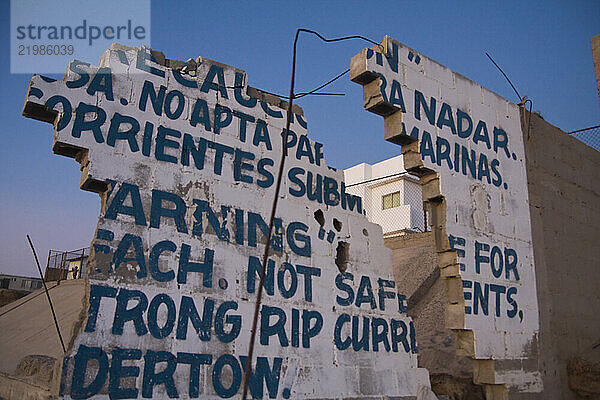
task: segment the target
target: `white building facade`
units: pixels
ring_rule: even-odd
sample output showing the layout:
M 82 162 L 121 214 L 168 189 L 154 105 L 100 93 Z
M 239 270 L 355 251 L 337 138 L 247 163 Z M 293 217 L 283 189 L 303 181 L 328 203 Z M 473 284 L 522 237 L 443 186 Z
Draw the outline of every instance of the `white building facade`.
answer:
M 0 274 L 0 289 L 7 289 L 19 291 L 24 292 L 31 292 L 36 290 L 42 287 L 42 282 L 39 278 L 19 276 L 14 275 Z
M 402 155 L 373 164 L 362 163 L 344 170 L 344 174 L 347 192 L 361 197 L 366 216 L 370 221 L 378 224 L 382 227 L 384 235 L 389 236 L 403 232 L 421 232 L 425 230 L 425 219 L 420 185 L 417 177 L 407 173 L 404 167 Z

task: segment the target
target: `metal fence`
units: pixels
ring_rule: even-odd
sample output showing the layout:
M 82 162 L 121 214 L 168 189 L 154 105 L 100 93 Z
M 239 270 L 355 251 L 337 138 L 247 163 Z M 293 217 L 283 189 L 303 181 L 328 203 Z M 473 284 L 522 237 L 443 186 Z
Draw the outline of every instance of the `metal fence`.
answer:
M 600 151 L 600 125 L 582 129 L 569 132 L 570 135 L 576 138 L 587 145 L 599 151 Z
M 70 251 L 65 251 L 49 250 L 48 259 L 44 279 L 47 281 L 52 281 L 66 279 L 74 279 L 83 277 L 85 274 L 86 268 L 86 262 L 89 255 L 89 247 L 88 247 Z
M 426 218 L 423 205 L 420 182 L 418 178 L 405 172 L 402 172 L 360 182 L 352 183 L 346 186 L 346 192 L 361 196 L 363 203 L 363 209 L 366 216 L 370 221 L 378 224 L 382 227 L 384 235 L 389 236 L 403 232 L 423 232 L 427 230 Z

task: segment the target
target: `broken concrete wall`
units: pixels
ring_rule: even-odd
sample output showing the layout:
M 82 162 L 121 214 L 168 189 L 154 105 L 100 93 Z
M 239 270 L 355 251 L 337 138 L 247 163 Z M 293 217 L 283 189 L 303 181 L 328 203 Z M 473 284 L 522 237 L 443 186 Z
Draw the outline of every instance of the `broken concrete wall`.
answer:
M 101 194 L 101 211 L 88 265 L 89 283 L 86 312 L 62 362 L 61 397 L 117 396 L 172 397 L 176 395 L 207 398 L 240 397 L 260 268 L 283 143 L 285 102 L 249 87 L 243 71 L 200 57 L 185 63 L 166 59 L 158 52 L 114 45 L 104 55 L 98 68 L 82 61 L 72 61 L 62 82 L 34 75 L 30 84 L 23 115 L 55 124 L 53 152 L 75 158 L 82 166 L 81 188 Z M 359 198 L 343 192 L 343 173 L 324 164 L 322 145 L 307 138 L 307 124 L 298 106 L 293 111 L 287 158 L 269 255 L 255 350 L 257 358 L 249 383 L 252 397 L 302 398 L 381 397 L 413 399 L 421 388 L 429 386 L 427 371 L 417 366 L 414 326 L 394 282 L 390 251 L 384 246 L 381 228 L 365 220 Z
M 524 148 L 518 106 L 396 41 L 386 36 L 379 46 L 364 50 L 351 60 L 350 72 L 352 81 L 363 85 L 363 104 L 366 109 L 384 117 L 384 138 L 401 145 L 406 170 L 421 177 L 423 200 L 427 203 L 442 275 L 447 289 L 446 326 L 456 330 L 462 349 L 474 357 L 474 380 L 485 385 L 488 397 L 507 398 L 507 388 L 526 393 L 541 393 L 542 383 L 537 367 L 529 361 L 537 359 L 538 313 L 528 200 Z M 498 360 L 512 360 L 498 369 Z
M 9 289 L 0 289 L 0 307 L 2 307 L 20 298 L 29 294 L 29 292 L 13 290 Z
M 600 321 L 593 311 L 600 306 L 600 281 L 596 273 L 600 252 L 598 241 L 600 214 L 597 206 L 600 202 L 600 153 L 577 140 L 533 114 L 530 127 L 528 113 L 524 120 L 525 149 L 538 299 L 540 306 L 539 361 L 533 361 L 539 366 L 544 384 L 543 392 L 536 394 L 511 391 L 509 395 L 511 399 L 554 398 L 567 399 L 592 398 L 600 394 Z M 441 382 L 444 375 L 448 375 L 455 383 L 472 374 L 472 367 L 468 358 L 453 354 L 457 349 L 453 333 L 438 324 L 444 319 L 446 292 L 441 279 L 436 279 L 435 269 L 438 263 L 432 232 L 388 238 L 384 243 L 393 250 L 394 273 L 400 290 L 408 296 L 409 315 L 414 318 L 419 346 L 419 365 L 429 370 L 433 390 L 438 394 L 451 394 Z M 512 361 L 497 361 L 500 367 L 506 368 Z
M 460 353 L 474 356 L 473 373 L 475 382 L 485 384 L 487 398 L 533 399 L 538 398 L 592 398 L 600 393 L 600 322 L 594 313 L 600 304 L 600 282 L 595 273 L 600 257 L 598 242 L 600 191 L 600 154 L 536 116 L 521 118 L 517 106 L 386 37 L 380 47 L 365 50 L 352 60 L 351 79 L 363 85 L 364 107 L 385 117 L 385 139 L 402 145 L 407 170 L 420 175 L 424 198 L 430 210 L 433 244 L 424 236 L 418 245 L 409 237 L 386 242 L 394 251 L 395 274 L 405 292 L 421 335 L 437 331 L 428 327 L 429 318 L 442 320 L 457 334 L 456 347 Z M 468 240 L 450 232 L 462 221 L 473 224 L 475 238 L 475 272 L 479 273 L 484 262 L 499 265 L 500 257 L 495 260 L 481 259 L 484 237 L 521 241 L 517 280 L 518 292 L 528 294 L 517 302 L 534 321 L 519 331 L 496 318 L 493 325 L 472 319 L 476 306 L 482 309 L 474 289 L 472 257 L 465 245 Z M 493 150 L 500 130 L 506 132 L 512 155 L 504 159 L 500 151 L 496 174 L 510 185 L 499 185 L 500 195 L 485 186 L 486 173 L 480 174 L 482 164 L 496 159 L 484 149 Z M 445 344 L 435 343 L 431 349 L 423 348 L 428 339 L 421 336 L 421 365 L 431 367 L 432 377 L 440 370 L 430 365 L 431 359 L 444 352 Z M 477 160 L 471 179 L 479 181 L 461 193 L 459 172 L 465 175 L 465 156 Z M 495 352 L 490 339 L 504 329 L 505 356 Z M 520 346 L 522 351 L 510 354 L 511 335 L 526 337 L 528 331 L 531 337 Z M 438 285 L 431 262 L 435 251 L 444 285 Z M 487 131 L 473 116 L 482 112 L 495 126 Z M 461 330 L 457 305 L 472 313 Z M 453 276 L 463 281 L 464 300 L 457 298 L 458 288 Z M 461 139 L 473 140 L 463 153 Z M 420 262 L 413 258 L 421 253 L 423 268 L 414 268 Z M 433 335 L 432 341 L 445 336 L 442 330 Z M 491 358 L 482 358 L 482 352 L 491 352 Z M 535 327 L 535 319 L 539 315 L 539 331 Z M 406 274 L 413 278 L 401 281 Z M 522 270 L 528 274 L 525 283 Z
M 595 396 L 600 396 L 600 373 L 592 374 L 586 378 L 584 369 L 573 367 L 571 377 L 568 373 L 569 361 L 574 360 L 580 364 L 589 363 L 599 365 L 600 359 L 600 320 L 596 314 L 600 306 L 600 280 L 598 270 L 600 266 L 600 210 L 600 153 L 548 123 L 537 115 L 527 113 L 524 125 L 526 155 L 532 231 L 540 313 L 540 369 L 544 382 L 544 398 L 577 399 L 575 392 L 569 389 L 569 383 L 581 394 L 595 391 Z M 531 127 L 527 125 L 531 115 Z
M 63 268 L 59 268 L 47 267 L 44 272 L 44 278 L 46 282 L 58 281 L 67 279 L 67 276 L 69 271 L 68 270 Z
M 447 293 L 444 281 L 440 276 L 439 264 L 433 232 L 410 233 L 385 239 L 385 243 L 393 252 L 394 275 L 400 291 L 407 296 L 408 313 L 414 320 L 419 348 L 418 358 L 419 366 L 429 371 L 433 391 L 438 395 L 446 395 L 453 399 L 479 400 L 484 398 L 483 386 L 473 384 L 473 363 L 471 358 L 460 354 L 460 349 L 457 345 L 455 333 L 444 325 L 447 299 Z

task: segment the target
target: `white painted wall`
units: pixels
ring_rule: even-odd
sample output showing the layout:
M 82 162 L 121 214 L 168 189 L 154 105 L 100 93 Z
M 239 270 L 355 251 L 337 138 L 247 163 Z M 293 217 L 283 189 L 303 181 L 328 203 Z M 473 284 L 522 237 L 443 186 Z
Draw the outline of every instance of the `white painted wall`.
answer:
M 33 291 L 38 289 L 42 287 L 42 282 L 40 278 L 25 277 L 10 275 L 0 274 L 0 281 L 6 286 L 5 289 L 15 290 L 22 291 Z
M 418 138 L 419 152 L 425 168 L 439 172 L 441 193 L 446 199 L 446 231 L 459 254 L 465 301 L 465 319 L 463 328 L 474 332 L 476 359 L 518 360 L 536 357 L 539 320 L 523 137 L 518 106 L 418 52 L 386 36 L 380 48 L 366 49 L 352 61 L 359 62 L 361 71 L 365 70 L 378 77 L 379 90 L 384 102 L 402 112 L 403 133 Z M 526 386 L 541 390 L 541 382 L 536 375 L 526 374 L 517 367 L 514 381 L 497 371 L 495 383 L 518 387 Z M 387 49 L 389 58 L 381 54 L 379 49 Z M 509 273 L 505 265 L 511 265 Z
M 374 164 L 362 163 L 344 170 L 345 181 L 347 186 L 352 185 L 347 191 L 363 198 L 363 203 L 366 217 L 372 222 L 381 225 L 384 234 L 396 232 L 403 230 L 424 231 L 424 219 L 421 192 L 421 188 L 416 177 L 407 174 L 404 168 L 402 156 L 397 156 Z M 383 209 L 383 196 L 400 191 L 401 205 L 393 208 Z M 396 174 L 404 174 L 395 176 L 387 177 Z
M 62 378 L 63 396 L 119 396 L 119 385 L 141 394 L 150 381 L 144 378 L 155 366 L 146 368 L 158 351 L 178 359 L 173 375 L 175 389 L 183 399 L 191 393 L 190 382 L 195 384 L 201 398 L 241 397 L 241 364 L 248 353 L 256 290 L 249 290 L 250 260 L 263 254 L 266 240 L 260 231 L 250 240 L 250 214 L 268 220 L 276 186 L 267 177 L 277 173 L 283 148 L 280 135 L 285 125 L 283 108 L 247 98 L 247 77 L 242 71 L 202 58 L 191 74 L 179 74 L 150 59 L 150 50 L 113 46 L 103 56 L 100 66 L 108 77 L 102 80 L 97 66 L 72 62 L 63 81 L 53 82 L 36 75 L 32 79 L 26 101 L 40 105 L 48 104 L 59 112 L 54 139 L 54 150 L 81 149 L 83 188 L 94 189 L 99 182 L 109 182 L 109 190 L 102 193 L 102 205 L 88 265 L 90 289 L 88 313 L 68 353 Z M 269 395 L 282 399 L 414 397 L 422 386 L 429 386 L 428 371 L 417 367 L 417 351 L 412 321 L 406 314 L 406 300 L 395 289 L 391 252 L 384 244 L 381 228 L 365 219 L 358 202 L 350 206 L 350 196 L 342 193 L 343 172 L 329 168 L 319 154 L 319 145 L 307 138 L 306 123 L 296 114 L 291 128 L 298 142 L 289 149 L 276 217 L 281 218 L 280 248 L 272 247 L 268 257 L 274 262 L 274 293 L 263 295 L 255 353 L 272 368 L 281 363 Z M 93 357 L 87 375 L 95 376 L 97 362 L 118 363 L 120 349 L 130 349 L 126 372 L 118 366 L 84 394 L 85 358 Z M 203 337 L 187 320 L 183 303 L 191 299 L 202 318 L 205 305 L 214 300 L 214 323 Z M 184 105 L 175 118 L 159 103 L 156 110 L 149 100 L 143 108 L 141 98 L 144 85 L 150 85 L 156 99 L 161 86 L 169 99 L 180 98 Z M 322 179 L 329 192 L 309 201 L 305 186 L 309 174 Z M 183 353 L 207 356 L 198 376 L 192 376 L 190 365 L 181 360 Z M 207 143 L 201 165 L 190 156 L 184 164 L 183 145 L 199 147 Z M 221 118 L 215 112 L 218 107 L 246 115 L 246 137 L 242 136 L 241 117 Z M 343 242 L 349 246 L 343 275 L 335 261 Z M 305 311 L 322 317 L 322 326 L 308 339 L 317 319 L 300 320 Z M 219 237 L 203 204 L 210 206 L 219 227 L 229 234 Z M 157 384 L 151 397 L 167 397 L 166 384 Z M 198 115 L 210 116 L 200 122 L 192 123 L 197 103 L 204 107 Z M 134 119 L 110 131 L 109 125 L 123 116 Z M 357 324 L 356 346 L 351 344 L 352 320 Z M 218 317 L 216 309 L 225 304 L 236 305 Z M 239 332 L 227 342 L 222 334 L 233 332 L 237 323 Z M 324 213 L 323 226 L 313 217 L 318 209 Z M 367 348 L 357 346 L 365 328 Z M 141 129 L 130 136 L 126 134 L 137 121 Z M 105 111 L 106 120 L 94 126 L 93 122 Z M 221 119 L 221 129 L 215 133 L 214 119 Z M 89 111 L 78 116 L 77 107 L 87 107 Z M 267 314 L 276 308 L 286 317 Z M 309 267 L 319 275 L 303 276 Z M 232 150 L 218 156 L 216 148 Z M 277 323 L 277 334 L 266 333 Z M 229 362 L 225 368 L 218 368 L 220 360 Z M 169 112 L 178 111 L 176 99 Z M 145 125 L 153 136 L 147 141 Z M 259 383 L 266 399 L 266 385 Z M 126 313 L 137 306 L 141 312 Z M 80 133 L 76 125 L 87 127 Z M 109 90 L 106 79 L 113 80 Z M 166 360 L 156 370 L 164 369 Z

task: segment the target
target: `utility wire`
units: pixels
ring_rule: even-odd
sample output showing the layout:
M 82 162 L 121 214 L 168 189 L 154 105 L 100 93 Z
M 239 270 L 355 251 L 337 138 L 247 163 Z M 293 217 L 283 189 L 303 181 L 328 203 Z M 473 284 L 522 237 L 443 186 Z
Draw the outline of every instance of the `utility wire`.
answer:
M 520 101 L 519 101 L 518 105 L 524 107 L 523 118 L 524 120 L 526 115 L 525 111 L 527 108 L 527 104 L 529 101 L 529 113 L 527 121 L 527 139 L 529 140 L 530 136 L 531 124 L 531 116 L 533 105 L 532 100 L 527 98 L 527 96 L 521 97 L 516 88 L 513 84 L 509 78 L 500 67 L 487 52 L 485 54 L 498 69 L 502 74 L 515 92 Z
M 287 150 L 288 137 L 292 114 L 292 104 L 295 97 L 294 92 L 296 65 L 296 52 L 298 39 L 301 32 L 310 33 L 315 35 L 325 42 L 336 42 L 351 39 L 361 39 L 378 46 L 379 44 L 369 39 L 359 35 L 354 35 L 331 39 L 327 39 L 315 31 L 302 28 L 298 28 L 296 31 L 293 48 L 292 68 L 290 86 L 285 133 L 282 137 L 282 151 L 275 190 L 269 222 L 269 225 L 262 263 L 260 279 L 255 306 L 248 354 L 244 374 L 242 400 L 246 400 L 252 363 L 257 328 L 258 316 L 262 299 L 268 254 L 270 249 L 272 233 L 274 226 L 275 215 L 277 208 Z M 343 74 L 333 79 L 331 82 L 343 75 Z
M 344 186 L 347 188 L 355 186 L 372 182 L 381 180 L 398 176 L 408 175 L 410 176 L 408 172 L 404 171 L 405 172 L 401 172 L 392 174 L 385 176 L 380 177 L 351 184 Z
M 28 234 L 27 239 L 32 250 L 36 263 L 44 288 L 50 307 L 54 322 L 58 335 L 63 351 L 63 353 L 66 353 L 66 349 L 64 343 L 60 330 L 57 320 L 55 312 L 49 293 L 42 271 L 40 266 L 39 261 L 32 242 Z
M 22 306 L 28 302 L 36 298 L 45 292 L 39 291 L 41 292 L 35 294 L 11 308 L 7 310 L 0 314 L 0 317 Z M 48 289 L 49 290 L 51 290 L 56 287 L 60 285 L 58 283 Z
M 294 95 L 294 99 L 298 99 L 308 95 L 319 95 L 338 96 L 342 96 L 346 94 L 342 93 L 315 93 L 319 90 L 327 86 L 343 76 L 351 70 L 348 69 L 338 75 L 327 82 L 312 90 L 308 92 L 302 92 Z M 256 89 L 265 93 L 279 97 L 283 99 L 289 100 L 290 97 L 281 95 L 276 93 L 269 92 L 261 89 Z M 234 87 L 237 88 L 239 87 Z
M 595 125 L 597 126 L 588 127 L 590 128 L 585 128 L 573 131 L 567 132 L 568 135 L 589 130 L 597 128 L 600 128 L 600 125 Z
M 296 38 L 294 42 L 294 47 L 296 43 L 299 32 L 311 33 L 315 35 L 325 42 L 335 42 L 347 40 L 352 39 L 361 39 L 366 41 L 379 47 L 382 53 L 387 57 L 380 43 L 378 43 L 372 40 L 360 35 L 354 35 L 331 39 L 327 39 L 317 32 L 315 31 L 302 28 L 298 28 L 296 35 Z M 324 84 L 308 92 L 304 92 L 294 95 L 294 98 L 298 99 L 305 96 L 310 95 L 345 95 L 342 93 L 314 93 L 323 88 L 337 80 L 350 71 L 350 69 L 346 70 Z M 276 94 L 261 90 L 266 93 L 274 95 L 284 99 L 290 99 L 292 95 L 290 92 L 290 97 Z M 295 46 L 293 51 L 295 52 Z
M 307 95 L 311 95 L 313 94 L 318 95 L 322 95 L 326 93 L 314 93 L 332 83 L 343 76 L 351 70 L 349 69 L 348 69 L 343 72 L 335 77 L 324 84 L 308 92 L 304 93 L 297 94 L 296 97 L 298 99 Z M 337 94 L 340 95 L 344 95 L 343 93 L 341 94 Z
M 508 77 L 500 67 L 487 52 L 485 54 L 498 69 L 506 79 L 512 88 L 515 92 L 520 101 L 523 101 L 523 99 L 520 95 L 515 87 Z
M 324 92 L 318 92 L 320 93 L 306 93 L 306 95 L 321 96 L 345 96 L 345 93 Z M 301 97 L 303 97 L 302 95 Z M 296 98 L 298 98 L 297 96 Z

